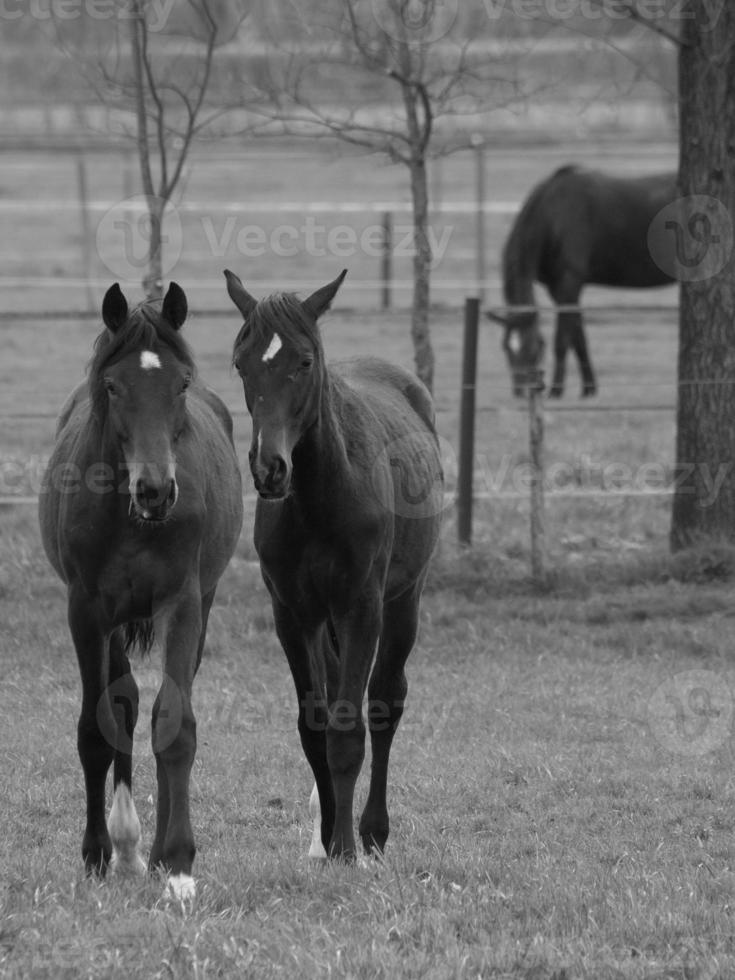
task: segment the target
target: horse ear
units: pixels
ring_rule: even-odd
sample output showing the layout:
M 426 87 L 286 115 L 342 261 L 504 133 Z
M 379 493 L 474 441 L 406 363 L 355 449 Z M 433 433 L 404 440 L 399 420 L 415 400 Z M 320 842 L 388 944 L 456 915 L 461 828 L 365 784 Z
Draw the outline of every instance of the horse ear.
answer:
M 224 275 L 226 279 L 228 293 L 233 302 L 246 320 L 249 316 L 258 302 L 247 292 L 239 277 L 229 270 L 224 270 Z
M 175 282 L 171 282 L 162 304 L 162 316 L 173 326 L 175 330 L 179 330 L 185 321 L 188 313 L 188 303 L 183 289 Z
M 107 291 L 104 297 L 102 305 L 102 317 L 103 321 L 110 332 L 114 334 L 123 326 L 127 319 L 128 313 L 128 305 L 118 283 L 114 283 Z
M 314 319 L 318 319 L 330 306 L 333 299 L 346 275 L 348 270 L 344 269 L 338 277 L 330 283 L 320 288 L 303 301 L 302 306 Z

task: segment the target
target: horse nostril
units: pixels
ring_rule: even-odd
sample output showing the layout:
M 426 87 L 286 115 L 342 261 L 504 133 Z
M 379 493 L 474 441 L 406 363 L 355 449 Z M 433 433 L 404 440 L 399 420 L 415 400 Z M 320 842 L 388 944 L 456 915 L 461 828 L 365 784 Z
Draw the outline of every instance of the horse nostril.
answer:
M 286 475 L 287 469 L 286 461 L 282 457 L 277 457 L 273 462 L 271 470 L 271 481 L 275 484 L 282 482 Z

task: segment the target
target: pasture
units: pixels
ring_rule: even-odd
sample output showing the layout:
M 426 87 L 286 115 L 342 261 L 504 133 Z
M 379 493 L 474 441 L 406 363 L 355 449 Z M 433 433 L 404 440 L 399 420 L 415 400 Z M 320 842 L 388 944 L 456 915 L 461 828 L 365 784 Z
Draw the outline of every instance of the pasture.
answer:
M 418 645 L 408 664 L 409 694 L 392 757 L 389 790 L 392 830 L 384 861 L 366 866 L 312 866 L 305 860 L 312 831 L 307 806 L 312 783 L 299 744 L 292 682 L 277 640 L 251 543 L 253 499 L 248 474 L 245 529 L 212 611 L 206 654 L 193 691 L 200 743 L 191 781 L 198 895 L 190 912 L 162 902 L 160 881 L 99 883 L 84 879 L 79 849 L 85 796 L 75 744 L 80 685 L 66 622 L 64 593 L 42 553 L 33 506 L 0 505 L 1 738 L 0 971 L 5 978 L 151 977 L 517 978 L 521 980 L 722 980 L 735 974 L 733 834 L 732 556 L 726 552 L 668 557 L 669 497 L 673 460 L 676 328 L 662 312 L 646 318 L 598 313 L 590 321 L 589 338 L 602 395 L 588 411 L 575 413 L 578 375 L 571 369 L 566 401 L 547 410 L 549 587 L 538 595 L 528 585 L 526 418 L 513 404 L 496 328 L 487 323 L 481 335 L 477 433 L 475 543 L 471 551 L 458 550 L 451 504 L 424 601 Z M 99 321 L 7 320 L 2 325 L 0 461 L 3 497 L 33 497 L 53 436 L 53 413 L 83 371 Z M 411 366 L 407 312 L 376 314 L 364 299 L 352 304 L 349 278 L 322 329 L 329 357 L 370 350 Z M 240 389 L 228 362 L 239 317 L 209 319 L 195 311 L 185 329 L 203 377 L 234 410 L 239 457 L 244 464 L 250 433 Z M 432 318 L 437 360 L 436 401 L 450 484 L 458 421 L 461 312 L 448 302 Z M 159 674 L 156 653 L 135 666 L 143 701 L 134 764 L 134 789 L 147 849 L 153 836 L 155 774 L 147 724 Z M 234 266 L 254 293 L 328 279 L 333 259 L 272 260 L 249 279 L 243 260 Z M 550 161 L 530 153 L 511 178 L 511 154 L 499 156 L 497 191 L 514 201 Z M 8 289 L 10 308 L 79 306 L 81 293 L 67 288 L 30 295 L 27 283 Z M 79 233 L 55 219 L 40 251 L 58 249 L 59 282 L 72 275 Z M 212 256 L 201 273 L 185 258 L 173 274 L 186 289 L 188 275 L 213 281 L 226 261 Z M 40 228 L 18 230 L 24 276 L 40 273 L 31 246 Z M 363 800 L 368 756 L 357 790 Z M 325 191 L 303 185 L 304 198 Z M 489 252 L 497 262 L 498 230 Z

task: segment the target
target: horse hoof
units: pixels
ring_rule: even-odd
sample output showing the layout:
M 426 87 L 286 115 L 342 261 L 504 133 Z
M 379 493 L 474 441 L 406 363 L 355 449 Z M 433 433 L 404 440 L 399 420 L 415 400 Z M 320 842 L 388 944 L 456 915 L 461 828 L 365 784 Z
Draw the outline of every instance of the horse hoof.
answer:
M 170 876 L 167 881 L 164 893 L 164 898 L 175 901 L 184 906 L 193 903 L 196 895 L 196 886 L 193 877 L 187 874 L 182 873 Z
M 141 826 L 131 794 L 126 784 L 120 781 L 114 792 L 113 801 L 108 821 L 108 829 L 113 845 L 113 851 L 109 865 L 109 871 L 119 877 L 137 877 L 144 876 L 146 872 L 146 865 L 140 853 Z
M 591 385 L 589 386 L 585 386 L 582 391 L 582 398 L 597 396 L 597 389 L 595 385 Z
M 550 398 L 561 398 L 563 395 L 563 388 L 556 386 L 552 386 L 549 390 L 548 394 Z

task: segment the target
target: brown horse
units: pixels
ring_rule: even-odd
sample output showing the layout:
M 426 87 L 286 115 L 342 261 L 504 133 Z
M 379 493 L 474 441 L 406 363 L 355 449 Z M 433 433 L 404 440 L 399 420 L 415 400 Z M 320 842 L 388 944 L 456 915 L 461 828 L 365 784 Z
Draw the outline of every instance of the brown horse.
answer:
M 402 714 L 407 688 L 404 666 L 416 640 L 421 592 L 439 532 L 443 502 L 443 479 L 431 397 L 420 381 L 411 373 L 376 358 L 360 358 L 327 367 L 317 321 L 329 306 L 346 273 L 302 302 L 289 292 L 256 301 L 232 272 L 226 272 L 228 292 L 245 320 L 234 344 L 234 363 L 242 379 L 253 426 L 250 467 L 258 494 L 254 538 L 264 580 L 271 595 L 277 632 L 290 666 L 299 704 L 298 729 L 316 783 L 311 802 L 316 827 L 309 856 L 354 859 L 353 794 L 364 755 L 365 729 L 362 708 L 366 687 L 372 752 L 370 789 L 358 828 L 365 851 L 383 851 L 389 831 L 386 792 L 390 747 Z
M 137 853 L 140 826 L 132 799 L 132 751 L 139 696 L 127 656 L 133 643 L 149 649 L 155 629 L 163 641 L 162 684 L 153 708 L 152 733 L 158 780 L 157 825 L 149 863 L 168 872 L 172 891 L 179 899 L 193 896 L 192 866 L 195 850 L 189 812 L 189 779 L 196 748 L 196 725 L 191 703 L 192 684 L 201 659 L 208 617 L 218 582 L 235 548 L 242 523 L 242 490 L 229 413 L 216 395 L 196 382 L 193 356 L 178 332 L 188 314 L 184 292 L 173 282 L 162 302 L 145 302 L 131 311 L 117 284 L 108 289 L 101 311 L 106 330 L 98 337 L 87 383 L 78 386 L 62 412 L 40 500 L 40 523 L 46 555 L 68 588 L 68 619 L 82 680 L 82 704 L 78 727 L 78 748 L 86 784 L 87 814 L 82 849 L 86 870 L 104 874 L 109 866 L 136 871 L 144 865 Z M 108 770 L 114 762 L 114 796 L 108 828 L 105 823 L 105 787 Z
M 488 316 L 506 326 L 503 342 L 516 394 L 522 394 L 531 373 L 540 363 L 544 348 L 533 292 L 534 281 L 542 283 L 558 306 L 578 306 L 585 283 L 614 287 L 645 288 L 667 285 L 674 281 L 677 243 L 676 228 L 667 223 L 660 229 L 653 219 L 675 200 L 677 191 L 676 173 L 632 178 L 619 177 L 575 166 L 564 166 L 534 188 L 520 210 L 504 246 L 502 260 L 503 288 L 507 311 L 503 314 L 488 310 Z M 549 395 L 560 398 L 564 389 L 566 355 L 570 347 L 576 353 L 582 377 L 582 396 L 596 395 L 597 383 L 588 352 L 582 316 L 580 310 L 560 310 L 557 315 L 554 345 L 554 373 Z M 656 234 L 655 249 L 651 248 L 651 234 Z

